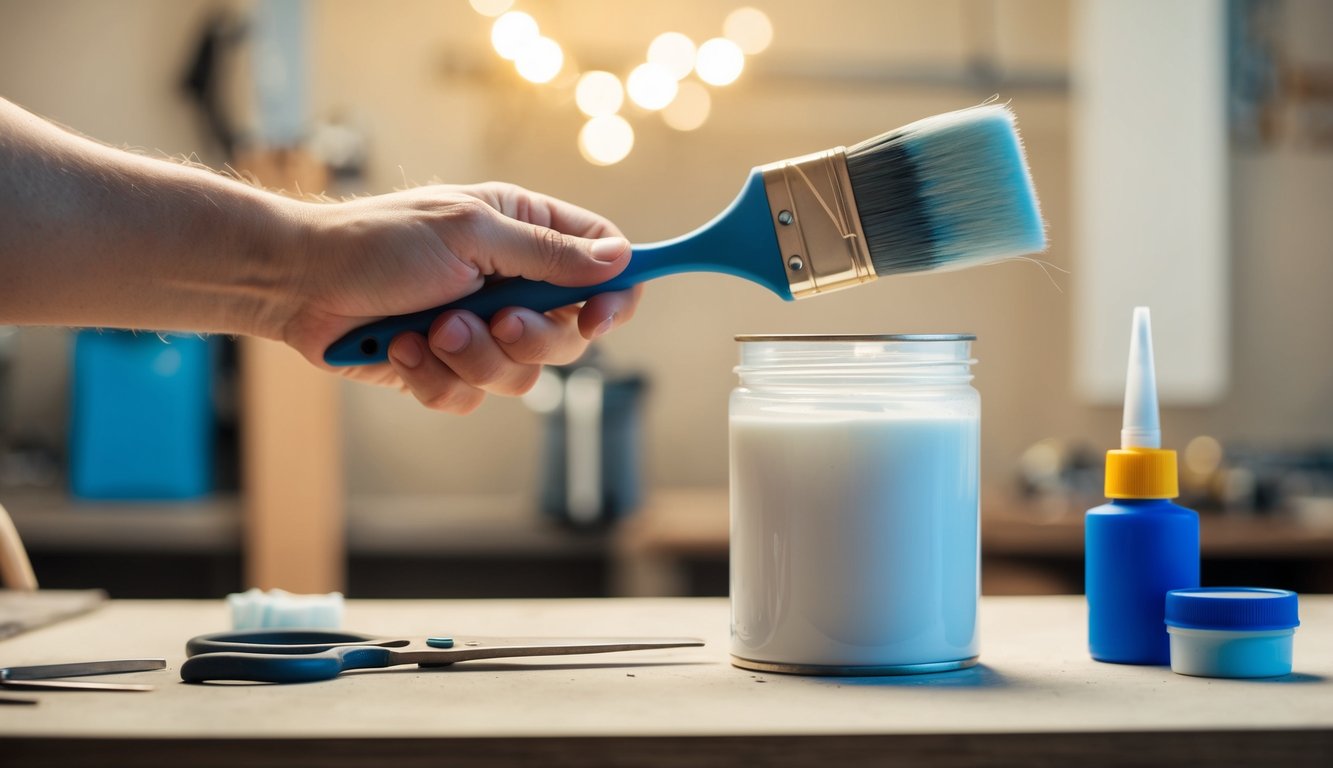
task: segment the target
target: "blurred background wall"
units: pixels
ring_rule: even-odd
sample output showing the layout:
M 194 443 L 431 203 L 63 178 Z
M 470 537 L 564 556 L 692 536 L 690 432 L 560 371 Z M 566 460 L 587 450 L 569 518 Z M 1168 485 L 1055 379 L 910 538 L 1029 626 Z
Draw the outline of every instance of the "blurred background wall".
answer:
M 845 0 L 832 3 L 753 1 L 773 20 L 774 40 L 734 85 L 716 92 L 710 118 L 698 131 L 678 133 L 647 114 L 635 118 L 636 146 L 624 161 L 605 168 L 583 161 L 574 142 L 582 120 L 568 96 L 522 82 L 489 48 L 489 21 L 462 2 L 325 0 L 310 4 L 311 117 L 340 120 L 365 133 L 369 155 L 362 178 L 331 191 L 367 195 L 427 181 L 507 180 L 578 203 L 609 216 L 635 241 L 659 240 L 690 230 L 727 205 L 751 166 L 861 139 L 929 114 L 974 104 L 998 93 L 1016 111 L 1049 228 L 1051 271 L 1019 261 L 962 272 L 908 277 L 789 305 L 754 285 L 711 276 L 676 277 L 650 285 L 635 321 L 598 344 L 610 365 L 647 375 L 646 480 L 651 487 L 722 486 L 727 476 L 726 401 L 734 382 L 735 334 L 761 332 L 976 332 L 976 381 L 984 406 L 982 467 L 988 485 L 1010 487 L 1022 451 L 1043 438 L 1060 438 L 1104 450 L 1118 439 L 1119 409 L 1082 403 L 1072 389 L 1072 287 L 1081 277 L 1072 267 L 1070 70 L 1074 5 L 1063 0 Z M 1230 152 L 1230 376 L 1227 394 L 1212 406 L 1164 409 L 1164 432 L 1178 447 L 1194 435 L 1275 447 L 1333 444 L 1333 366 L 1329 361 L 1333 275 L 1333 153 L 1326 144 L 1299 141 L 1235 142 Z M 219 161 L 177 87 L 201 24 L 217 8 L 245 9 L 248 4 L 213 0 L 41 1 L 0 0 L 0 95 L 107 143 Z M 531 493 L 538 467 L 539 419 L 518 401 L 493 398 L 469 418 L 431 414 L 397 393 L 348 384 L 343 391 L 347 484 L 350 494 Z M 609 0 L 520 2 L 583 68 L 629 69 L 658 32 L 675 29 L 699 40 L 716 35 L 731 5 L 695 0 L 655 4 Z M 16 432 L 63 440 L 65 345 L 54 330 L 21 333 L 8 416 Z M 1313 0 L 1286 0 L 1275 15 L 1284 56 L 1333 67 L 1333 6 Z
M 991 95 L 961 78 L 977 58 L 993 55 L 1002 75 L 1061 75 L 1069 70 L 1071 7 L 1062 0 L 915 2 L 763 3 L 776 29 L 772 46 L 737 83 L 717 95 L 707 124 L 688 134 L 640 119 L 634 152 L 617 166 L 595 167 L 582 160 L 573 141 L 582 119 L 569 101 L 552 99 L 500 68 L 488 45 L 488 20 L 461 2 L 327 0 L 311 5 L 313 113 L 317 117 L 343 116 L 366 129 L 371 154 L 360 193 L 381 193 L 414 182 L 508 180 L 602 211 L 636 241 L 663 239 L 689 230 L 726 206 L 751 166 L 857 140 L 928 114 L 974 104 Z M 1117 436 L 1116 409 L 1083 406 L 1071 392 L 1070 285 L 1080 275 L 1046 274 L 1034 264 L 1013 263 L 967 272 L 904 278 L 788 306 L 752 285 L 706 276 L 677 277 L 651 286 L 636 321 L 601 344 L 610 362 L 648 374 L 652 388 L 647 415 L 648 479 L 658 485 L 723 484 L 726 477 L 726 394 L 733 384 L 734 334 L 748 332 L 977 332 L 977 382 L 986 408 L 982 471 L 994 483 L 1007 480 L 1022 449 L 1043 437 L 1086 438 L 1103 447 Z M 1333 439 L 1333 368 L 1325 359 L 1333 313 L 1325 291 L 1333 282 L 1333 219 L 1323 214 L 1333 196 L 1333 152 L 1286 146 L 1232 153 L 1233 387 L 1216 407 L 1166 410 L 1164 429 L 1177 440 L 1204 432 L 1228 441 L 1309 442 Z M 218 2 L 55 0 L 0 3 L 0 93 L 19 104 L 106 142 L 208 160 L 211 150 L 176 86 L 199 27 Z M 353 492 L 443 492 L 503 490 L 532 483 L 538 422 L 520 403 L 493 398 L 469 419 L 430 415 L 396 393 L 349 386 L 346 390 L 348 483 Z M 700 39 L 716 34 L 727 9 L 711 2 L 677 2 L 645 14 L 640 3 L 554 0 L 528 8 L 575 56 L 588 62 L 632 63 L 652 36 L 670 27 Z M 1018 88 L 1002 93 L 1018 114 L 1050 233 L 1052 265 L 1070 268 L 1070 115 L 1068 94 L 1059 89 Z M 14 413 L 35 432 L 59 431 L 62 345 L 43 332 L 15 368 L 39 380 L 17 384 Z M 1333 62 L 1333 14 L 1325 3 L 1295 1 L 1284 17 L 1293 55 Z M 935 75 L 941 85 L 894 83 L 893 73 Z

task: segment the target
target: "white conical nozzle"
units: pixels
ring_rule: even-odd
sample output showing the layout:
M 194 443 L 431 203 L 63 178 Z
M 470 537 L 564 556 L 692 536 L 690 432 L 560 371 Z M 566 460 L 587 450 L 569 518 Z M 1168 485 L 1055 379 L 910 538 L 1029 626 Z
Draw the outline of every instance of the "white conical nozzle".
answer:
M 1134 311 L 1128 362 L 1121 441 L 1121 448 L 1160 448 L 1161 440 L 1149 307 L 1136 307 Z

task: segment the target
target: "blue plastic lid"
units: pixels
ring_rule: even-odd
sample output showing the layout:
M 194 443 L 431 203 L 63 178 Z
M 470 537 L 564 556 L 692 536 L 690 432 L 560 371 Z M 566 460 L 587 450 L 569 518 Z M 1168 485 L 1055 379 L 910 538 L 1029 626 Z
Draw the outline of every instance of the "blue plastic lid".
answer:
M 1244 587 L 1207 587 L 1171 590 L 1167 593 L 1165 605 L 1165 623 L 1169 626 L 1192 629 L 1247 631 L 1286 629 L 1299 626 L 1298 615 L 1298 597 L 1295 592 L 1277 589 Z

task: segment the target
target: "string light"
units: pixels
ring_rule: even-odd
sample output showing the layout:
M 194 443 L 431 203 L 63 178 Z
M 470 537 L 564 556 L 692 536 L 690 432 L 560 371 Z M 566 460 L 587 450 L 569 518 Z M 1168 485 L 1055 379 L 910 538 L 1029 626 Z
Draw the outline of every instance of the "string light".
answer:
M 702 126 L 711 112 L 711 98 L 707 88 L 694 80 L 687 80 L 680 83 L 676 97 L 661 113 L 664 121 L 669 127 L 681 131 L 692 131 Z
M 483 15 L 493 17 L 498 16 L 508 10 L 513 4 L 514 0 L 470 0 L 470 5 L 474 10 Z
M 624 89 L 619 79 L 612 73 L 601 71 L 590 71 L 581 76 L 576 86 L 575 97 L 576 105 L 588 117 L 597 117 L 617 113 L 624 101 Z
M 555 40 L 542 34 L 537 21 L 527 13 L 511 10 L 515 0 L 468 0 L 475 12 L 495 19 L 491 27 L 491 42 L 498 56 L 513 61 L 518 75 L 527 81 L 562 90 L 574 87 L 574 103 L 588 119 L 578 134 L 578 149 L 589 163 L 609 166 L 626 158 L 635 143 L 634 129 L 626 118 L 618 114 L 627 98 L 643 110 L 660 111 L 665 124 L 678 131 L 695 131 L 707 121 L 712 107 L 712 95 L 701 83 L 720 88 L 736 81 L 744 70 L 746 55 L 755 55 L 767 49 L 773 40 L 773 24 L 764 12 L 752 7 L 740 7 L 728 14 L 723 23 L 723 35 L 697 46 L 691 38 L 674 30 L 657 35 L 648 46 L 645 61 L 634 67 L 623 81 L 613 72 L 591 71 L 580 74 L 576 65 L 566 62 L 565 52 Z
M 530 44 L 540 36 L 538 25 L 531 15 L 517 11 L 513 11 L 502 14 L 493 24 L 491 35 L 492 44 L 498 55 L 507 60 L 513 60 Z
M 630 99 L 642 108 L 655 111 L 666 107 L 676 96 L 678 89 L 678 83 L 667 68 L 659 64 L 649 62 L 640 65 L 631 72 L 627 80 L 626 87 Z
M 745 54 L 754 55 L 763 51 L 772 43 L 773 27 L 767 15 L 761 10 L 751 7 L 741 7 L 728 14 L 723 26 L 724 36 L 734 42 Z
M 700 79 L 709 85 L 724 86 L 732 83 L 738 78 L 744 68 L 744 54 L 736 43 L 726 38 L 713 38 L 700 45 L 696 58 L 696 71 Z
M 595 165 L 610 165 L 620 162 L 628 155 L 634 144 L 634 132 L 628 121 L 617 115 L 607 115 L 592 118 L 584 125 L 579 134 L 579 148 L 584 158 Z
M 665 32 L 654 39 L 648 48 L 647 61 L 662 66 L 678 81 L 688 76 L 694 68 L 696 49 L 694 42 L 684 34 L 673 32 Z
M 547 37 L 538 37 L 523 48 L 515 59 L 515 65 L 520 76 L 531 82 L 540 84 L 549 82 L 560 72 L 564 61 L 563 51 L 555 41 Z

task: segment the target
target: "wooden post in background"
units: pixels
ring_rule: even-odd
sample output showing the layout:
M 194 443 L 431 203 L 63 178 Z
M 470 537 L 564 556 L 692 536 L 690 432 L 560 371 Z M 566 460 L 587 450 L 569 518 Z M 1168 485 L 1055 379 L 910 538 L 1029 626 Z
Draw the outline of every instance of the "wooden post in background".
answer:
M 343 589 L 345 564 L 343 488 L 337 378 L 310 365 L 299 353 L 277 342 L 246 337 L 240 344 L 242 481 L 244 502 L 244 579 L 247 586 L 284 589 L 301 593 L 321 593 Z
M 345 589 L 344 499 L 338 377 L 317 369 L 286 344 L 247 337 L 240 342 L 241 479 L 244 502 L 244 581 L 247 587 L 278 588 L 300 593 L 321 593 Z M 324 189 L 324 170 L 302 153 L 273 151 L 237 157 L 237 166 L 269 188 L 315 190 Z

